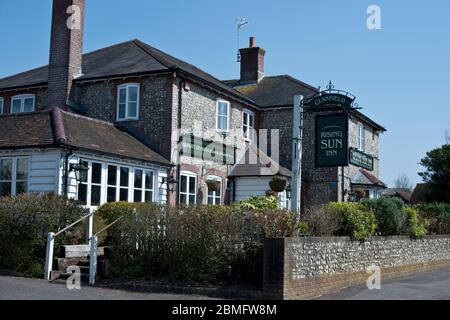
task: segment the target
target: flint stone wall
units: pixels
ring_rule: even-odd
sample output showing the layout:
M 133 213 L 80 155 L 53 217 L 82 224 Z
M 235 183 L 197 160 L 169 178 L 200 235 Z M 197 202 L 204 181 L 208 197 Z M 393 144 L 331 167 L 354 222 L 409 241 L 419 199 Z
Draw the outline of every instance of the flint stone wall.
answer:
M 450 265 L 450 236 L 428 236 L 421 240 L 415 240 L 408 237 L 398 236 L 400 237 L 374 237 L 364 242 L 351 241 L 348 237 L 339 237 L 267 239 L 264 245 L 264 289 L 268 297 L 290 299 L 309 298 L 333 292 L 341 288 L 356 285 L 365 285 L 370 274 L 366 273 L 367 268 L 373 265 L 380 267 L 382 280 L 411 273 Z

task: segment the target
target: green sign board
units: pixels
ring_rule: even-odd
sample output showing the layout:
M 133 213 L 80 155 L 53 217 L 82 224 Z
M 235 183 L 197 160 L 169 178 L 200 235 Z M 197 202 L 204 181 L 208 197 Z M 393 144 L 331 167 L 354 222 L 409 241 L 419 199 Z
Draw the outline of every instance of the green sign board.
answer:
M 353 148 L 351 148 L 349 152 L 350 153 L 349 160 L 350 163 L 363 168 L 373 171 L 374 165 L 374 159 L 373 157 Z
M 321 93 L 320 95 L 316 95 L 305 101 L 305 105 L 317 108 L 320 108 L 328 106 L 336 106 L 344 108 L 350 108 L 354 100 L 354 98 L 342 94 L 336 93 Z
M 204 160 L 206 161 L 210 161 L 222 164 L 235 164 L 235 148 L 224 144 L 204 139 L 190 135 L 186 135 L 181 137 L 181 151 L 180 155 L 190 156 L 191 157 Z
M 317 115 L 316 118 L 315 154 L 315 163 L 316 167 L 323 167 L 346 166 L 348 165 L 348 113 L 340 113 L 339 114 L 325 115 Z

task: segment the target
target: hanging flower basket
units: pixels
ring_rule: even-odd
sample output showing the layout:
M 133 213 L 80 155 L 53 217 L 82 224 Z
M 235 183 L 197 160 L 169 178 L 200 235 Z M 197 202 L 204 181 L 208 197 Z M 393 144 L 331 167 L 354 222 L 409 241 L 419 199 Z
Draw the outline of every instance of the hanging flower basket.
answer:
M 272 179 L 269 183 L 269 185 L 272 191 L 277 192 L 281 192 L 285 190 L 287 185 L 287 179 L 284 177 L 276 176 L 272 178 Z
M 218 181 L 213 179 L 214 180 L 207 180 L 206 183 L 209 191 L 218 191 L 219 189 L 219 183 Z
M 272 196 L 277 197 L 278 194 L 279 193 L 272 190 L 271 191 L 270 189 L 266 191 L 266 196 L 268 197 Z
M 363 198 L 367 195 L 366 194 L 363 190 L 357 190 L 356 189 L 355 194 L 358 198 Z

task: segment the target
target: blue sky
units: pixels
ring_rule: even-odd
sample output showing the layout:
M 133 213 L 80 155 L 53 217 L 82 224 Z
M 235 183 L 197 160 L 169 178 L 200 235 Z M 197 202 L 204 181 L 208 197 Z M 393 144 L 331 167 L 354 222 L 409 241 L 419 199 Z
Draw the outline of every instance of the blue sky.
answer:
M 427 151 L 444 144 L 444 131 L 450 127 L 450 90 L 449 86 L 450 64 L 450 23 L 448 19 L 450 4 L 448 0 L 413 1 L 401 0 L 356 0 L 330 1 L 322 0 L 309 1 L 291 0 L 287 1 L 228 0 L 224 1 L 200 0 L 183 1 L 179 0 L 153 1 L 143 0 L 86 0 L 85 52 L 90 51 L 123 41 L 137 38 L 180 58 L 196 65 L 222 79 L 236 78 L 240 68 L 236 61 L 236 18 L 244 17 L 251 22 L 242 32 L 241 46 L 246 46 L 250 35 L 256 36 L 258 45 L 266 49 L 266 75 L 289 74 L 314 86 L 325 86 L 331 79 L 337 88 L 348 90 L 356 96 L 365 113 L 388 129 L 381 139 L 381 162 L 382 178 L 389 184 L 400 174 L 405 173 L 416 182 L 421 181 L 417 174 L 422 168 L 417 164 Z M 46 64 L 48 57 L 51 10 L 51 0 L 0 0 L 0 78 Z M 381 7 L 382 30 L 369 31 L 366 26 L 367 8 L 371 3 Z

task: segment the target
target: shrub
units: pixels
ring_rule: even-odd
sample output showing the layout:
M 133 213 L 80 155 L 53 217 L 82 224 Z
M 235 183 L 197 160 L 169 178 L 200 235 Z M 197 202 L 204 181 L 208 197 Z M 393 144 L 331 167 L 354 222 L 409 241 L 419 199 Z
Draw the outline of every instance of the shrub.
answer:
M 428 220 L 430 225 L 429 226 L 429 232 L 435 234 L 450 234 L 450 204 L 442 203 L 431 203 L 429 204 L 421 204 L 415 207 L 418 209 L 420 216 Z
M 386 236 L 391 235 L 396 235 L 400 234 L 404 227 L 407 218 L 406 214 L 403 210 L 403 206 L 404 204 L 402 200 L 398 198 L 382 198 L 376 199 L 365 200 L 361 203 L 367 208 L 374 211 L 376 218 L 378 222 L 378 232 L 382 235 Z
M 111 257 L 113 275 L 120 276 L 146 277 L 152 279 L 164 279 L 168 281 L 195 283 L 210 283 L 217 284 L 237 281 L 260 286 L 262 278 L 262 246 L 264 237 L 282 237 L 294 235 L 298 228 L 294 214 L 283 210 L 252 211 L 236 206 L 227 207 L 213 206 L 184 206 L 177 208 L 155 204 L 112 204 L 101 207 L 98 211 L 105 219 L 113 220 L 122 213 L 126 216 L 108 231 L 109 244 L 114 246 Z
M 244 209 L 251 210 L 264 210 L 277 209 L 278 207 L 278 198 L 275 196 L 268 195 L 270 196 L 253 196 L 245 200 L 240 201 L 233 204 L 233 206 Z
M 427 233 L 426 227 L 424 223 L 420 223 L 419 219 L 419 215 L 417 209 L 408 206 L 404 206 L 404 208 L 403 209 L 407 216 L 407 221 L 405 231 L 408 234 L 412 237 L 417 238 L 423 238 Z
M 47 233 L 60 230 L 86 214 L 81 205 L 73 201 L 68 201 L 62 197 L 51 194 L 38 195 L 33 194 L 29 195 L 21 195 L 14 198 L 0 198 L 0 269 L 12 271 L 26 276 L 42 276 L 45 256 Z M 80 226 L 64 233 L 57 237 L 55 243 L 55 253 L 59 253 L 59 247 L 64 244 L 75 244 L 85 240 L 85 231 Z
M 309 234 L 313 236 L 332 236 L 337 235 L 342 227 L 344 221 L 343 216 L 338 214 L 334 211 L 326 210 L 325 206 L 319 206 L 306 210 L 305 214 L 302 216 L 302 220 L 308 225 L 309 230 Z
M 363 240 L 367 239 L 373 235 L 377 227 L 377 223 L 374 212 L 365 206 L 358 203 L 341 203 L 333 202 L 325 206 L 326 210 L 331 214 L 337 215 L 341 217 L 343 223 L 339 231 L 340 235 L 346 235 L 355 240 Z

